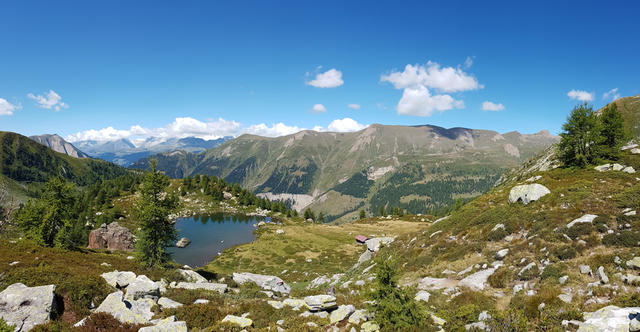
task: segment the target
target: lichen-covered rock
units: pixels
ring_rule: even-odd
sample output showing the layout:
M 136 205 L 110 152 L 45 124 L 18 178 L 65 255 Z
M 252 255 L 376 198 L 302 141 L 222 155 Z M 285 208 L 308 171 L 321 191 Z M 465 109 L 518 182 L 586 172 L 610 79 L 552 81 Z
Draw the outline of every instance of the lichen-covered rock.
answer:
M 206 283 L 209 281 L 208 280 L 198 273 L 192 270 L 181 269 L 177 269 L 178 273 L 188 282 L 197 283 Z
M 233 279 L 235 283 L 242 284 L 248 282 L 252 282 L 264 289 L 282 293 L 283 294 L 288 294 L 290 291 L 290 286 L 286 284 L 283 280 L 278 277 L 274 276 L 264 275 L 249 273 L 233 273 Z
M 306 302 L 302 299 L 298 299 L 288 298 L 284 300 L 283 300 L 282 304 L 286 306 L 292 307 L 294 310 L 305 309 L 303 308 L 308 308 Z
M 305 303 L 311 312 L 312 311 L 328 310 L 333 309 L 337 306 L 335 297 L 331 295 L 316 295 L 314 296 L 308 296 L 304 298 Z
M 581 323 L 577 331 L 579 332 L 602 331 L 629 331 L 630 323 L 630 316 L 640 311 L 640 307 L 632 307 L 622 308 L 615 306 L 608 306 L 591 313 L 584 313 L 583 316 L 585 321 Z
M 204 290 L 213 291 L 217 292 L 221 294 L 225 293 L 228 287 L 226 284 L 212 283 L 196 283 L 180 282 L 174 287 L 177 288 L 195 290 Z
M 50 285 L 35 287 L 28 287 L 21 283 L 16 283 L 9 286 L 0 293 L 0 317 L 5 320 L 8 324 L 16 326 L 15 331 L 28 331 L 37 325 L 47 323 L 50 318 L 52 309 L 55 304 L 55 285 Z
M 373 316 L 367 310 L 363 309 L 358 309 L 360 310 L 355 310 L 349 317 L 348 322 L 352 324 L 356 324 L 356 325 L 369 320 Z
M 98 228 L 90 232 L 89 237 L 89 243 L 88 248 L 95 249 L 102 249 L 126 251 L 130 252 L 134 250 L 133 234 L 126 228 L 121 226 L 115 221 L 108 225 L 103 224 Z
M 535 201 L 548 194 L 551 193 L 549 189 L 542 185 L 536 183 L 536 184 L 523 185 L 519 185 L 514 187 L 510 190 L 509 197 L 509 203 L 514 203 L 520 201 L 525 205 L 533 201 Z
M 361 328 L 361 332 L 376 332 L 380 331 L 380 329 L 379 325 L 374 322 L 369 321 L 364 323 L 359 327 Z
M 635 257 L 630 260 L 626 262 L 626 265 L 631 268 L 640 269 L 640 255 L 639 257 Z
M 414 298 L 417 302 L 418 301 L 428 302 L 430 297 L 430 293 L 424 290 L 419 290 L 416 294 Z
M 331 325 L 332 324 L 342 321 L 347 318 L 354 312 L 355 312 L 355 307 L 352 305 L 340 305 L 337 309 L 333 310 L 329 317 Z
M 222 323 L 229 323 L 235 325 L 236 325 L 242 328 L 246 328 L 252 326 L 254 322 L 250 319 L 245 317 L 236 316 L 232 315 L 227 315 L 222 321 Z
M 115 271 L 103 273 L 101 276 L 107 283 L 113 287 L 118 288 L 123 288 L 128 286 L 128 285 L 136 280 L 136 276 L 135 273 L 128 271 L 122 271 L 122 272 L 115 270 Z

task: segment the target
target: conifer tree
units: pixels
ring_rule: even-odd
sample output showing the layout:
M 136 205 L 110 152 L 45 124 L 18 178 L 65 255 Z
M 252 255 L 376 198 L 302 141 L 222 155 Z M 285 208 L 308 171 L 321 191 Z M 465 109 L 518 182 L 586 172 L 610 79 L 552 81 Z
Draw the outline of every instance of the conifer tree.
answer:
M 559 158 L 565 165 L 570 166 L 584 167 L 595 162 L 601 154 L 603 138 L 601 134 L 601 123 L 593 111 L 592 107 L 585 104 L 577 106 L 572 110 L 565 124 L 563 124 L 563 132 L 560 133 L 561 139 L 559 146 Z
M 140 259 L 148 266 L 154 266 L 165 263 L 169 259 L 169 255 L 164 249 L 176 240 L 177 233 L 173 225 L 168 218 L 169 214 L 177 207 L 177 198 L 169 194 L 165 191 L 169 184 L 169 180 L 167 176 L 157 171 L 156 166 L 157 162 L 154 158 L 151 162 L 152 170 L 147 174 L 142 182 L 140 189 L 140 196 L 136 203 L 135 214 L 140 227 L 139 235 L 136 244 L 137 253 Z
M 604 157 L 611 160 L 617 160 L 620 156 L 620 149 L 629 138 L 624 127 L 624 121 L 621 114 L 618 110 L 616 104 L 612 103 L 611 105 L 605 108 L 600 116 L 600 119 L 602 124 L 601 131 L 601 135 L 603 138 L 603 147 L 602 152 Z

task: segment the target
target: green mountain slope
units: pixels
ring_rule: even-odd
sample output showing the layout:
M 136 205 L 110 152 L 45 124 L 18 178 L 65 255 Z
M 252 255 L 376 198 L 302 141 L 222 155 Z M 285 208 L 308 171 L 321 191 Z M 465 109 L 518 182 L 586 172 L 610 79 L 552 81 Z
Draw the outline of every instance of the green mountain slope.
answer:
M 128 170 L 113 164 L 104 161 L 85 158 L 80 159 L 56 152 L 41 144 L 27 137 L 12 132 L 0 132 L 0 175 L 11 183 L 9 189 L 23 188 L 17 193 L 18 197 L 24 197 L 28 189 L 46 181 L 54 176 L 60 175 L 80 186 L 85 186 L 96 182 L 101 179 L 111 179 L 126 174 Z
M 159 167 L 172 176 L 199 174 L 216 175 L 274 199 L 295 200 L 298 209 L 308 206 L 333 218 L 347 219 L 361 207 L 376 212 L 379 206 L 398 206 L 415 213 L 433 212 L 451 205 L 458 198 L 471 198 L 487 191 L 505 170 L 515 166 L 558 140 L 546 131 L 527 136 L 516 132 L 501 134 L 492 131 L 461 128 L 446 129 L 434 126 L 396 126 L 372 125 L 362 131 L 349 133 L 303 131 L 292 135 L 273 138 L 244 135 L 198 155 L 182 153 L 172 156 L 163 153 L 158 159 L 165 159 L 166 168 Z M 148 159 L 135 163 L 134 168 L 148 168 Z

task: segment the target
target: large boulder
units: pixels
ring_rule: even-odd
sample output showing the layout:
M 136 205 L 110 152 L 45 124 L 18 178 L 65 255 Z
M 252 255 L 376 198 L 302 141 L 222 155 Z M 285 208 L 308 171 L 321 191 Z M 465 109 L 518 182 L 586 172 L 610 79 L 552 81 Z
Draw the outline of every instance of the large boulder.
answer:
M 336 300 L 335 296 L 329 295 L 316 295 L 314 296 L 308 296 L 304 298 L 305 303 L 311 312 L 317 311 L 324 311 L 333 309 L 337 307 Z
M 176 247 L 180 248 L 184 248 L 192 242 L 188 239 L 189 238 L 183 237 L 178 241 L 177 240 Z
M 34 326 L 48 322 L 50 318 L 52 309 L 55 304 L 55 285 L 50 285 L 35 287 L 28 287 L 21 283 L 17 283 L 9 286 L 0 293 L 0 317 L 5 320 L 8 324 L 16 326 L 15 331 L 30 331 Z
M 581 323 L 577 331 L 579 332 L 596 331 L 630 331 L 630 326 L 633 321 L 630 317 L 635 319 L 636 313 L 640 312 L 640 307 L 632 307 L 622 308 L 610 305 L 591 313 L 584 313 L 583 316 L 585 321 Z
M 171 299 L 165 297 L 162 297 L 158 300 L 157 304 L 163 309 L 169 309 L 178 308 L 183 306 L 183 304 L 175 301 Z
M 217 292 L 221 294 L 225 293 L 228 287 L 226 284 L 212 283 L 197 283 L 179 282 L 174 288 L 188 289 L 193 290 L 202 290 L 213 291 Z
M 352 324 L 356 324 L 356 325 L 369 320 L 373 316 L 365 309 L 358 309 L 360 310 L 355 310 L 349 317 L 348 322 Z
M 120 226 L 117 222 L 113 222 L 108 225 L 103 224 L 98 228 L 90 232 L 89 237 L 89 243 L 88 248 L 95 249 L 102 249 L 126 251 L 134 251 L 134 246 L 133 235 L 127 228 Z
M 519 185 L 514 187 L 510 190 L 509 197 L 509 203 L 515 203 L 520 201 L 525 205 L 533 201 L 535 201 L 544 196 L 551 193 L 549 189 L 542 185 L 535 183 L 536 184 L 523 185 Z
M 111 315 L 122 323 L 139 324 L 146 324 L 153 315 L 154 314 L 150 311 L 153 300 L 144 299 L 139 303 L 135 303 L 135 311 L 134 308 L 134 303 L 129 302 L 124 300 L 124 294 L 121 290 L 116 292 L 109 294 L 95 311 L 98 313 L 103 312 Z M 144 307 L 148 307 L 149 311 L 145 313 Z
M 274 276 L 264 275 L 249 273 L 233 273 L 233 279 L 235 283 L 242 284 L 248 282 L 252 282 L 254 283 L 263 289 L 282 293 L 283 294 L 288 294 L 290 291 L 290 286 L 286 284 L 283 280 L 278 277 Z

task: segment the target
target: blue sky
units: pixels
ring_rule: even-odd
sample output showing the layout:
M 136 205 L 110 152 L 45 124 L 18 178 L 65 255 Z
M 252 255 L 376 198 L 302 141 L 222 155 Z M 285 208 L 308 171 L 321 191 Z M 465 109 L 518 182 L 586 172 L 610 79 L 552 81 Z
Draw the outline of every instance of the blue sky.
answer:
M 268 135 L 288 133 L 301 128 L 353 130 L 372 123 L 409 125 L 428 124 L 530 133 L 545 129 L 557 134 L 570 109 L 582 99 L 599 108 L 616 95 L 625 96 L 640 94 L 640 3 L 632 1 L 441 2 L 367 1 L 176 1 L 170 4 L 153 1 L 4 1 L 0 25 L 0 129 L 29 135 L 55 132 L 72 140 L 124 137 L 195 135 L 209 137 L 247 132 Z M 483 102 L 491 102 L 494 109 L 505 108 L 497 111 L 483 110 Z M 603 94 L 613 89 L 619 89 L 605 98 Z M 349 103 L 361 106 L 357 109 L 348 108 Z

